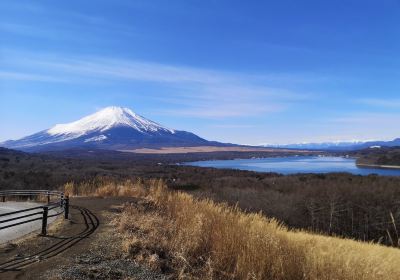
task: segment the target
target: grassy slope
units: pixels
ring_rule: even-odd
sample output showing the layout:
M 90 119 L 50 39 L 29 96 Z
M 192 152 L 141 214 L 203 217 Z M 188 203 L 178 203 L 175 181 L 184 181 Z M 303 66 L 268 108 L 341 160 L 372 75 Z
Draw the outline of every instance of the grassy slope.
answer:
M 178 278 L 219 279 L 366 279 L 400 279 L 400 250 L 372 244 L 331 237 L 326 237 L 299 231 L 290 231 L 275 220 L 267 218 L 260 214 L 245 213 L 237 208 L 215 203 L 210 200 L 199 200 L 185 193 L 167 190 L 162 181 L 154 181 L 147 182 L 126 183 L 119 185 L 109 183 L 101 187 L 95 192 L 99 195 L 130 195 L 147 199 L 149 206 L 141 208 L 133 205 L 126 205 L 121 215 L 115 219 L 115 224 L 124 236 L 124 248 L 134 258 L 147 261 L 154 264 L 155 260 L 163 257 Z M 146 258 L 144 251 L 150 252 Z

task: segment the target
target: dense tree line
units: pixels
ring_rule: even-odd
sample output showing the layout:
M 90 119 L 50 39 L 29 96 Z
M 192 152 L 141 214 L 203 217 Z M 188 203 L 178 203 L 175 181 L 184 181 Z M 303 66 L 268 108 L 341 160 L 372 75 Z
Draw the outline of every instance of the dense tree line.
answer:
M 183 185 L 190 183 L 201 187 L 193 192 L 199 196 L 211 198 L 218 201 L 225 201 L 233 204 L 238 203 L 240 207 L 249 211 L 262 211 L 267 216 L 276 218 L 292 228 L 299 228 L 332 235 L 337 235 L 367 241 L 373 241 L 395 246 L 399 246 L 400 208 L 400 178 L 392 177 L 385 177 L 373 175 L 367 176 L 358 176 L 347 174 L 337 174 L 317 175 L 313 174 L 284 176 L 263 176 L 252 174 L 246 177 L 228 176 L 213 178 L 206 175 L 189 178 Z
M 359 151 L 353 152 L 352 151 L 352 155 L 358 158 L 357 162 L 361 164 L 387 165 L 400 166 L 400 147 L 382 147 L 380 148 L 371 148 Z

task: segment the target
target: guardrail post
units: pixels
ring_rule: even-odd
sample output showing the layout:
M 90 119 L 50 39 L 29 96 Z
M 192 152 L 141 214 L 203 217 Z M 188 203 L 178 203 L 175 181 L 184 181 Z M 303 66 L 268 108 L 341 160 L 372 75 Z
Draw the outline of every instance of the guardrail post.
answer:
M 60 201 L 60 208 L 62 208 L 64 203 L 64 196 L 65 195 L 61 194 Z
M 69 215 L 69 197 L 67 194 L 64 199 L 64 218 L 67 219 L 68 219 Z
M 49 205 L 50 201 L 50 195 L 48 191 L 47 193 L 47 202 Z
M 41 234 L 42 236 L 46 236 L 47 232 L 47 224 L 48 212 L 48 208 L 47 206 L 43 206 L 43 211 L 42 226 L 42 230 Z

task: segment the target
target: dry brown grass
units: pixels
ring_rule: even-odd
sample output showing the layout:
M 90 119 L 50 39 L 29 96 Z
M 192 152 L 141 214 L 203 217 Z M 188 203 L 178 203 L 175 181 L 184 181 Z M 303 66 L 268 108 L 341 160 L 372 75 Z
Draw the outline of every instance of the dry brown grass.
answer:
M 95 180 L 83 182 L 78 184 L 73 182 L 66 183 L 64 186 L 64 192 L 71 196 L 100 196 L 104 197 L 121 196 L 129 196 L 140 197 L 145 196 L 147 192 L 144 187 L 144 182 L 140 179 L 135 180 L 137 181 L 127 180 L 118 182 L 110 179 L 104 179 L 98 178 Z
M 358 279 L 370 280 L 375 279 L 400 279 L 400 250 L 374 244 L 313 234 L 302 231 L 290 231 L 276 220 L 267 218 L 260 213 L 245 213 L 237 207 L 232 207 L 205 199 L 197 199 L 185 193 L 168 190 L 162 181 L 157 180 L 131 182 L 127 181 L 119 184 L 108 182 L 96 188 L 93 194 L 103 196 L 128 195 L 141 198 L 138 203 L 133 203 L 125 206 L 121 214 L 115 219 L 114 224 L 123 235 L 123 249 L 131 257 L 138 261 L 146 263 L 154 269 L 172 273 L 174 277 L 181 279 L 327 279 Z

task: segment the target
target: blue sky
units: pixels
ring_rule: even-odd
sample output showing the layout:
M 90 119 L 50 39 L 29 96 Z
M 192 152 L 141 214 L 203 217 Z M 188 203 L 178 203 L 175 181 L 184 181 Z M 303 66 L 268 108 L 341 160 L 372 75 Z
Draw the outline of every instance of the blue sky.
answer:
M 230 0 L 208 1 L 131 1 L 127 0 L 97 1 L 22 1 L 0 1 L 0 140 L 15 139 L 50 127 L 57 123 L 70 122 L 109 105 L 125 106 L 146 117 L 172 128 L 190 131 L 211 140 L 248 144 L 348 140 L 391 139 L 400 136 L 400 0 L 360 1 L 242 1 Z

